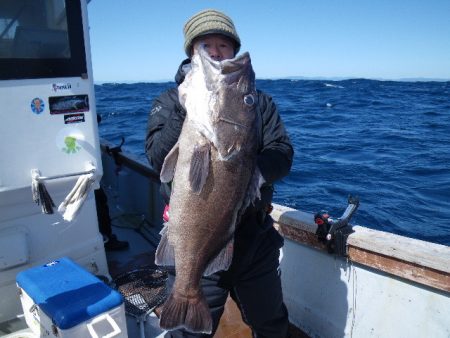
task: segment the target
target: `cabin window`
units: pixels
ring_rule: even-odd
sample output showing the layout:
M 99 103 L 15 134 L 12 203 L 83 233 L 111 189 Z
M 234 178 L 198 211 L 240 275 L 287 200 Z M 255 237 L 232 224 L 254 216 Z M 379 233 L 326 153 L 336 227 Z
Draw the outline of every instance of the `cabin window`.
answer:
M 70 0 L 0 0 L 0 79 L 16 79 L 85 76 L 86 72 L 86 62 L 80 1 Z

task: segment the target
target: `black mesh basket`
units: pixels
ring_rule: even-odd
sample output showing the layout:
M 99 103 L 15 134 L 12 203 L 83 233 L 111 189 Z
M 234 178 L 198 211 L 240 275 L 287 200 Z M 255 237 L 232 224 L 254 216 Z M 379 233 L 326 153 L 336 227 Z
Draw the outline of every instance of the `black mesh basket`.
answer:
M 150 268 L 141 268 L 120 275 L 113 280 L 115 287 L 122 295 L 125 301 L 125 309 L 126 313 L 139 318 L 144 317 L 150 313 L 159 305 L 163 303 L 167 296 L 167 289 L 166 282 L 168 277 L 167 272 Z

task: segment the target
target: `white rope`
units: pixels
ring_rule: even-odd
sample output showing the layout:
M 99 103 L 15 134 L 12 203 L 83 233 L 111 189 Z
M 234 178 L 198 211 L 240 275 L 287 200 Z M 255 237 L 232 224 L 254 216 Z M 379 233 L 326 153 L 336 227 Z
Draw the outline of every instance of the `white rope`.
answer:
M 92 168 L 88 174 L 81 175 L 78 179 L 73 189 L 69 193 L 62 203 L 58 206 L 58 212 L 62 214 L 63 219 L 70 222 L 76 217 L 85 201 L 95 181 L 95 168 L 91 163 Z

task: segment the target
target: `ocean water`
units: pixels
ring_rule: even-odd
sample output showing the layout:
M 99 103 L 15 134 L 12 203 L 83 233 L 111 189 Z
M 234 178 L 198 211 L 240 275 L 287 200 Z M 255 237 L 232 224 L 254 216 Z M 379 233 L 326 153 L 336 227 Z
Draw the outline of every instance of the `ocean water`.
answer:
M 352 220 L 354 224 L 450 246 L 450 82 L 402 82 L 355 79 L 340 81 L 302 80 L 257 80 L 257 87 L 273 96 L 291 138 L 295 152 L 294 162 L 290 175 L 276 185 L 275 202 L 307 212 L 326 210 L 333 216 L 338 217 L 345 210 L 349 194 L 360 196 L 360 207 Z M 145 159 L 144 142 L 148 113 L 153 99 L 175 83 L 139 83 L 135 84 L 110 84 L 96 85 L 97 112 L 103 117 L 99 130 L 102 137 L 116 144 L 120 143 L 121 136 L 125 138 L 123 149 Z

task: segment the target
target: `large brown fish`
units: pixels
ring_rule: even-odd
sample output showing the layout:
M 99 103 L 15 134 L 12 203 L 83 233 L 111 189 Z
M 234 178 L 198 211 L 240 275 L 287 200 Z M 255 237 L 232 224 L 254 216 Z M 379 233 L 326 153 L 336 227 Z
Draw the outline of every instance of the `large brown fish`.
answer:
M 256 166 L 258 130 L 261 121 L 256 110 L 257 98 L 254 75 L 249 54 L 245 53 L 233 59 L 222 61 L 213 61 L 203 49 L 192 57 L 192 68 L 179 88 L 179 98 L 187 113 L 178 142 L 165 158 L 160 177 L 162 182 L 173 182 L 170 203 L 170 219 L 161 233 L 162 237 L 156 253 L 156 265 L 175 265 L 176 275 L 173 289 L 163 306 L 160 319 L 160 326 L 165 329 L 184 328 L 193 332 L 212 333 L 212 321 L 209 308 L 200 288 L 200 277 L 222 270 L 228 270 L 232 259 L 234 231 L 240 215 L 259 193 L 260 173 Z

